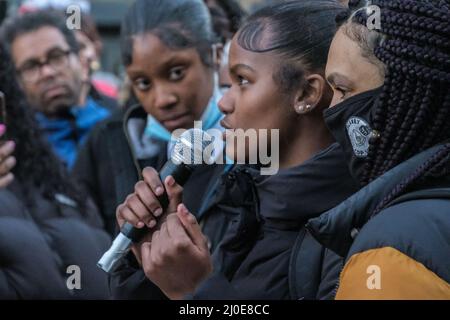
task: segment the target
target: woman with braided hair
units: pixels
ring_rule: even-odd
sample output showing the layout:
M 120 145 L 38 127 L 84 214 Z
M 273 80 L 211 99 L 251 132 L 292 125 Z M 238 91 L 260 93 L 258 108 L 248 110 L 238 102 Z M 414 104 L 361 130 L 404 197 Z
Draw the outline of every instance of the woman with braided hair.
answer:
M 0 90 L 4 95 L 4 100 L 0 127 L 1 137 L 0 148 L 3 152 L 0 157 L 8 156 L 1 166 L 0 175 L 5 175 L 0 183 L 0 300 L 31 299 L 109 299 L 108 278 L 94 264 L 110 243 L 109 237 L 103 230 L 103 225 L 99 214 L 92 201 L 82 194 L 77 186 L 70 182 L 68 175 L 43 138 L 16 78 L 11 57 L 0 44 Z M 73 264 L 82 270 L 80 287 L 67 279 L 74 271 L 67 272 Z
M 328 81 L 335 91 L 331 106 L 324 114 L 328 126 L 346 154 L 351 173 L 364 187 L 342 204 L 308 223 L 308 228 L 318 240 L 346 259 L 336 289 L 336 299 L 450 299 L 450 95 L 450 0 L 373 0 L 369 4 L 365 1 L 350 1 L 348 13 L 337 18 L 339 26 L 330 50 L 326 73 Z

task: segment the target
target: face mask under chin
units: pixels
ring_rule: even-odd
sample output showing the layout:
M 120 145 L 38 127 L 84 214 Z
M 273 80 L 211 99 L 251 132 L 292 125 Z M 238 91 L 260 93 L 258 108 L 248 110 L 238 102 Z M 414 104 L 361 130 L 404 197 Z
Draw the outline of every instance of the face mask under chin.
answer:
M 379 133 L 372 129 L 373 115 L 377 99 L 382 90 L 382 87 L 359 94 L 349 98 L 337 105 L 324 111 L 324 118 L 327 126 L 330 131 L 342 148 L 348 164 L 351 175 L 357 180 L 362 182 L 364 171 L 365 161 L 369 152 L 370 141 L 375 138 L 379 138 Z

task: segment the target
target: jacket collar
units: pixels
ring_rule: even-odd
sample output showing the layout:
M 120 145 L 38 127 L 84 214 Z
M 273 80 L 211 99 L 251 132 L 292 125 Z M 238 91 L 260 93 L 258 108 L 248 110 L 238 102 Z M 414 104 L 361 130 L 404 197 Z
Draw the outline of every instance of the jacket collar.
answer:
M 145 110 L 144 110 L 140 104 L 137 104 L 132 106 L 126 111 L 123 119 L 125 123 L 129 120 L 133 118 L 137 118 L 139 119 L 146 120 L 148 116 L 148 115 Z
M 341 149 L 338 144 L 334 144 L 317 154 L 311 159 L 296 167 L 281 170 L 274 176 L 260 176 L 255 179 L 260 203 L 260 214 L 264 220 L 276 220 L 297 221 L 303 225 L 310 218 L 317 216 L 339 204 L 352 194 L 358 190 L 357 183 L 351 177 Z
M 125 134 L 126 141 L 131 153 L 131 155 L 136 171 L 138 177 L 142 178 L 141 173 L 142 169 L 139 161 L 154 158 L 157 164 L 163 163 L 167 160 L 166 153 L 167 144 L 163 141 L 153 140 L 152 141 L 145 139 L 145 128 L 147 121 L 148 115 L 141 105 L 137 104 L 127 108 L 124 114 L 117 114 L 109 124 L 110 129 L 121 129 L 121 134 Z M 115 141 L 111 141 L 111 143 L 115 143 Z
M 442 145 L 438 145 L 427 150 L 413 157 L 387 172 L 366 186 L 336 207 L 318 217 L 311 220 L 307 223 L 306 227 L 319 242 L 341 256 L 345 258 L 359 229 L 370 220 L 371 214 L 376 207 L 391 191 L 398 184 L 414 170 L 432 156 Z

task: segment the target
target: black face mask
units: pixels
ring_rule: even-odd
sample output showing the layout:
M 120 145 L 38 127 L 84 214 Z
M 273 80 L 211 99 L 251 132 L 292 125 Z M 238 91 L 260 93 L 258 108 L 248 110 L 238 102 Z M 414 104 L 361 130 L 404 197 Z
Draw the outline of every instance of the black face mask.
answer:
M 324 118 L 327 126 L 336 140 L 341 146 L 346 156 L 350 171 L 353 177 L 359 181 L 361 181 L 364 168 L 364 164 L 369 151 L 369 141 L 379 135 L 372 129 L 372 123 L 375 104 L 379 95 L 382 91 L 382 87 L 353 96 L 331 108 L 324 111 Z

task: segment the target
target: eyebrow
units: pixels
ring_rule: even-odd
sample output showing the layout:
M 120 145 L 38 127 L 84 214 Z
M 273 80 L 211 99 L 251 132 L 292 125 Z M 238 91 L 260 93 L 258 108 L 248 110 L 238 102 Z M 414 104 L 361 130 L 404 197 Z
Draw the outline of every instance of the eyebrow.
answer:
M 166 73 L 168 68 L 173 68 L 174 66 L 183 65 L 187 65 L 191 63 L 188 58 L 177 56 L 170 56 L 166 60 L 161 62 L 161 63 L 156 70 L 156 74 L 164 74 Z M 146 69 L 131 67 L 127 67 L 127 74 L 128 72 L 130 78 L 147 77 L 147 74 Z
M 163 68 L 170 67 L 174 65 L 175 64 L 186 63 L 187 61 L 188 60 L 184 57 L 176 56 L 171 56 L 173 57 L 169 57 L 165 62 L 164 60 L 161 64 Z
M 343 75 L 339 73 L 335 72 L 332 72 L 327 78 L 327 80 L 330 84 L 335 85 L 339 81 L 343 82 L 347 84 L 351 84 L 352 82 L 352 81 Z
M 159 66 L 157 67 L 156 72 L 158 74 L 166 74 L 168 70 L 169 70 L 174 67 L 181 66 L 179 65 L 185 66 L 190 65 L 192 62 L 187 58 L 183 56 L 180 56 L 175 55 L 168 57 L 167 60 L 162 60 Z
M 249 66 L 245 64 L 235 64 L 237 65 L 233 65 L 230 69 L 230 73 L 236 74 L 237 73 L 239 69 L 245 69 L 251 72 L 255 72 L 255 70 Z

